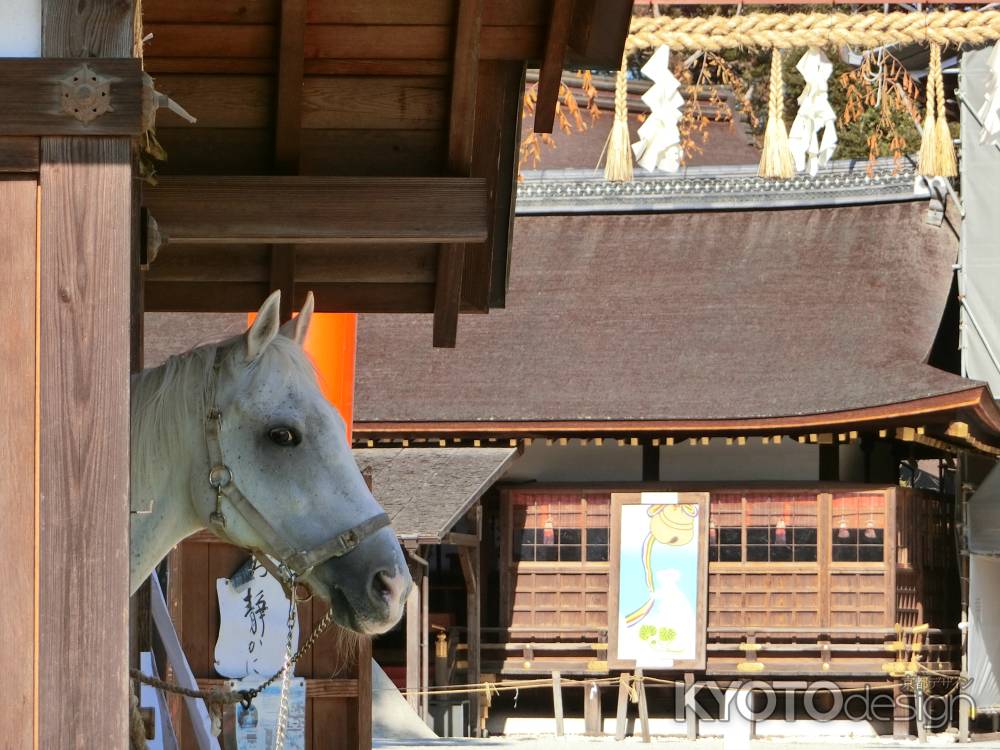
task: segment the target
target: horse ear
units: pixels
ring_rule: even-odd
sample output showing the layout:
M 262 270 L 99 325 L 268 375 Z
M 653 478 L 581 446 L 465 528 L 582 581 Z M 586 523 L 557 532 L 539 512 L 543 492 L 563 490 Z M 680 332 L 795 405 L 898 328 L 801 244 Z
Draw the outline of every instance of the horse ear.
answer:
M 314 308 L 314 297 L 312 291 L 308 292 L 304 303 L 298 315 L 294 318 L 284 323 L 279 330 L 281 334 L 296 341 L 300 346 L 304 346 Z
M 280 290 L 274 290 L 261 306 L 252 325 L 245 334 L 246 354 L 246 362 L 252 361 L 260 355 L 278 333 L 280 316 Z

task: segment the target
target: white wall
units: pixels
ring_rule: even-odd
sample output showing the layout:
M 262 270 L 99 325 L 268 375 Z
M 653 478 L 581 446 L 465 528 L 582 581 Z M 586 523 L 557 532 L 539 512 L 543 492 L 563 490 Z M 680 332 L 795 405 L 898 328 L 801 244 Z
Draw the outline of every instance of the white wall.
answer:
M 42 23 L 41 0 L 0 0 L 0 57 L 41 57 L 41 33 Z
M 760 438 L 749 438 L 745 446 L 726 446 L 724 439 L 713 439 L 708 446 L 684 444 L 660 447 L 660 481 L 817 481 L 819 468 L 819 447 L 814 444 L 802 444 L 786 439 L 779 445 L 764 445 Z M 504 481 L 575 482 L 633 482 L 642 480 L 642 447 L 620 446 L 612 440 L 599 447 L 594 445 L 582 446 L 579 441 L 570 441 L 569 446 L 547 445 L 542 441 L 534 441 L 515 461 Z M 841 482 L 863 482 L 863 455 L 856 441 L 840 448 Z

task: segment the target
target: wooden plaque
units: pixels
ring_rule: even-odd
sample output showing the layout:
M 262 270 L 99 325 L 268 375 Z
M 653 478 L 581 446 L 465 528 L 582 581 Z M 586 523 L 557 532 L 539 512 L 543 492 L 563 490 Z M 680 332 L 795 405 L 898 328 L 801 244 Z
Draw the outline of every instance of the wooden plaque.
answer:
M 631 669 L 636 668 L 674 670 L 704 669 L 706 664 L 708 533 L 708 493 L 700 492 L 613 493 L 611 510 L 610 589 L 608 640 L 608 662 L 611 669 Z

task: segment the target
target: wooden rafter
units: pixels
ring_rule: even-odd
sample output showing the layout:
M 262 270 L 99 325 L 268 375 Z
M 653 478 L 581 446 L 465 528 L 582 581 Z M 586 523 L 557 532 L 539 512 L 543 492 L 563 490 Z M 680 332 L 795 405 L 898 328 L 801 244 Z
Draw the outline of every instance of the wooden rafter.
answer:
M 533 130 L 537 133 L 552 133 L 556 107 L 559 93 L 563 64 L 572 21 L 573 0 L 553 0 L 551 16 L 546 41 L 544 58 L 540 69 Z
M 448 170 L 451 175 L 467 177 L 471 174 L 475 128 L 476 95 L 479 70 L 481 25 L 484 0 L 460 0 L 456 27 L 449 121 L 448 152 Z M 465 249 L 464 244 L 447 244 L 440 248 L 438 259 L 433 326 L 433 344 L 437 347 L 455 347 L 458 317 L 461 303 L 461 288 L 464 271 Z
M 411 242 L 420 243 L 483 242 L 487 235 L 486 182 L 478 178 L 441 178 L 311 177 L 183 177 L 163 176 L 157 186 L 144 191 L 144 205 L 150 216 L 151 243 L 156 247 L 171 244 L 390 243 Z
M 281 6 L 274 149 L 274 168 L 278 174 L 298 174 L 301 149 L 302 92 L 304 77 L 304 46 L 306 22 L 306 0 L 283 0 Z M 271 248 L 270 290 L 280 289 L 282 293 L 280 316 L 283 321 L 291 317 L 295 292 L 295 271 L 296 251 L 294 245 L 276 245 Z

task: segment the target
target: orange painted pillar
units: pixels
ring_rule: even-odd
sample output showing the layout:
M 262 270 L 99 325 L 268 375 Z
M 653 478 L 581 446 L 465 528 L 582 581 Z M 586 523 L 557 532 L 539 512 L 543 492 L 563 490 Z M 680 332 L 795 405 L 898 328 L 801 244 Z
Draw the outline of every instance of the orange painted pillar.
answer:
M 357 313 L 313 313 L 304 349 L 316 366 L 321 389 L 326 398 L 337 408 L 346 424 L 347 440 L 351 440 L 353 420 L 353 403 L 355 372 L 357 321 Z M 254 321 L 255 313 L 248 315 L 249 325 Z
M 305 344 L 305 349 L 316 365 L 322 392 L 331 403 L 337 408 L 345 422 L 349 442 L 352 434 L 357 326 L 357 313 L 314 313 Z

